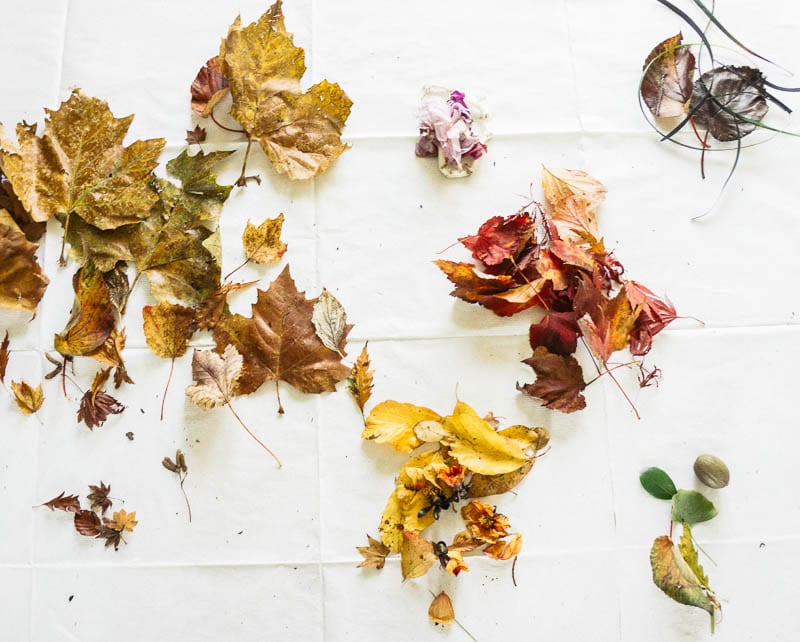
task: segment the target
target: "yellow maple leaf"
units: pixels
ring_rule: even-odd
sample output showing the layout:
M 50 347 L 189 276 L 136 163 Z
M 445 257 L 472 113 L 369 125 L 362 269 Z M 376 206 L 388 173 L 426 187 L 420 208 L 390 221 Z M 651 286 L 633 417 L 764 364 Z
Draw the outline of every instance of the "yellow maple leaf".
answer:
M 105 525 L 119 532 L 127 531 L 132 532 L 138 523 L 136 519 L 136 512 L 127 513 L 125 509 L 122 509 L 113 513 L 113 520 L 104 519 Z
M 341 132 L 349 115 L 352 102 L 339 85 L 324 80 L 302 93 L 300 81 L 305 72 L 304 51 L 293 43 L 292 34 L 286 31 L 281 7 L 282 3 L 278 0 L 256 21 L 243 27 L 238 17 L 231 26 L 227 36 L 222 42 L 219 56 L 223 72 L 229 83 L 232 99 L 231 115 L 240 123 L 251 139 L 259 142 L 277 171 L 294 179 L 307 179 L 325 171 L 334 160 L 350 147 L 340 141 Z
M 29 415 L 34 413 L 40 409 L 43 403 L 44 398 L 41 383 L 34 388 L 24 381 L 17 382 L 12 380 L 11 385 L 11 389 L 18 407 L 24 415 Z

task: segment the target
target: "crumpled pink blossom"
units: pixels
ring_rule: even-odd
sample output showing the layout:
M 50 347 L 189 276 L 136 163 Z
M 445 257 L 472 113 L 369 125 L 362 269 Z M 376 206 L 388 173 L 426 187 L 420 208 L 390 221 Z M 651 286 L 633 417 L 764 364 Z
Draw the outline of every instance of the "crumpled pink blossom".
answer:
M 471 175 L 473 162 L 486 153 L 485 135 L 476 121 L 485 118 L 479 106 L 477 110 L 468 104 L 462 92 L 436 87 L 429 87 L 424 90 L 420 110 L 420 137 L 416 145 L 416 155 L 422 157 L 438 157 L 440 169 L 446 177 L 461 177 Z M 478 111 L 479 119 L 473 119 L 473 111 Z

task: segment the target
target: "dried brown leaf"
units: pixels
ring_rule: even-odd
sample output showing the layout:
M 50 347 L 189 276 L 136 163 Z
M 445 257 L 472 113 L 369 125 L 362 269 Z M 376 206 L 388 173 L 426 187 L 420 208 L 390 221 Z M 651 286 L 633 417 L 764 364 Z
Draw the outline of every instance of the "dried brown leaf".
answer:
M 50 511 L 59 510 L 76 513 L 81 510 L 79 498 L 77 495 L 71 495 L 65 496 L 65 492 L 61 492 L 59 495 L 41 505 L 50 508 Z
M 101 481 L 99 486 L 93 485 L 88 486 L 90 491 L 87 495 L 87 499 L 91 502 L 91 510 L 98 510 L 104 515 L 107 510 L 112 506 L 112 501 L 109 497 L 111 486 L 107 484 L 106 486 L 102 480 Z
M 11 390 L 14 396 L 17 406 L 24 415 L 28 415 L 33 414 L 39 410 L 43 403 L 44 397 L 41 383 L 34 388 L 24 381 L 11 381 Z
M 209 350 L 202 351 L 195 349 L 193 355 L 192 366 L 193 384 L 186 389 L 187 396 L 196 404 L 205 410 L 230 403 L 231 398 L 238 392 L 238 380 L 242 371 L 243 358 L 234 345 L 228 345 L 221 355 Z
M 390 554 L 390 549 L 381 542 L 373 538 L 367 533 L 368 542 L 369 546 L 364 546 L 356 547 L 359 552 L 365 559 L 358 565 L 359 568 L 364 567 L 371 567 L 379 570 L 384 567 L 386 557 Z

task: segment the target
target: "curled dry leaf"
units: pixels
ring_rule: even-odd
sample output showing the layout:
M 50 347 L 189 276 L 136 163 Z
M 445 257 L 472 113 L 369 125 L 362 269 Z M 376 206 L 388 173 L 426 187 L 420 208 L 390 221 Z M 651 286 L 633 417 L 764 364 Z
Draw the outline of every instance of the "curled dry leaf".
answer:
M 625 348 L 628 344 L 640 309 L 632 307 L 626 292 L 626 286 L 622 287 L 615 297 L 610 299 L 594 285 L 583 281 L 579 287 L 575 298 L 574 305 L 578 326 L 592 353 L 606 364 L 612 353 Z
M 8 331 L 5 331 L 5 335 L 3 340 L 0 344 L 0 383 L 5 383 L 5 376 L 9 358 L 9 347 L 10 343 Z
M 285 29 L 280 0 L 277 0 L 259 20 L 243 27 L 238 16 L 220 47 L 221 71 L 230 84 L 232 99 L 231 114 L 245 130 L 251 140 L 257 140 L 277 171 L 293 179 L 308 179 L 322 172 L 349 147 L 340 140 L 341 132 L 349 115 L 352 102 L 339 85 L 324 80 L 302 93 L 300 81 L 305 72 L 304 51 L 293 44 L 292 35 Z
M 423 443 L 415 433 L 414 427 L 421 422 L 428 421 L 440 422 L 442 417 L 429 408 L 388 400 L 377 404 L 366 418 L 365 427 L 362 433 L 362 439 L 373 440 L 379 443 L 388 443 L 401 453 L 409 453 Z
M 112 506 L 112 501 L 109 496 L 111 490 L 111 486 L 106 484 L 101 480 L 99 486 L 93 485 L 88 486 L 90 491 L 87 495 L 87 499 L 91 503 L 90 506 L 93 511 L 100 511 L 100 513 L 104 515 L 107 510 Z
M 242 236 L 244 250 L 247 260 L 260 264 L 266 264 L 276 262 L 283 256 L 287 249 L 287 245 L 281 239 L 281 233 L 285 214 L 281 213 L 274 219 L 267 218 L 257 227 L 248 221 Z
M 487 475 L 473 474 L 468 489 L 468 496 L 471 498 L 479 498 L 504 493 L 514 488 L 525 478 L 532 468 L 535 460 L 531 459 L 525 464 L 517 470 L 508 473 L 497 475 Z
M 90 265 L 78 269 L 73 278 L 73 288 L 76 294 L 70 318 L 64 330 L 60 333 L 55 335 L 54 346 L 57 351 L 64 356 L 88 356 L 101 349 L 111 336 L 116 324 L 116 318 L 109 288 L 101 272 Z
M 33 387 L 24 381 L 11 381 L 11 390 L 14 396 L 17 406 L 24 415 L 29 415 L 33 414 L 39 410 L 43 404 L 44 398 L 43 392 L 41 384 Z
M 359 552 L 365 559 L 356 567 L 371 567 L 380 570 L 384 567 L 386 557 L 390 554 L 390 549 L 381 542 L 373 538 L 367 533 L 368 542 L 368 546 L 364 546 L 356 547 Z
M 209 59 L 200 70 L 191 85 L 191 107 L 200 116 L 205 118 L 211 115 L 215 106 L 229 92 L 228 83 L 222 71 L 219 56 Z
M 462 508 L 461 514 L 472 538 L 487 543 L 493 543 L 502 538 L 507 536 L 510 523 L 506 516 L 496 512 L 496 506 L 473 500 Z
M 103 424 L 110 414 L 121 414 L 126 407 L 102 389 L 109 377 L 112 368 L 108 368 L 98 372 L 95 376 L 91 388 L 85 392 L 81 400 L 77 416 L 78 422 L 83 421 L 90 430 Z
M 77 495 L 71 495 L 65 496 L 65 492 L 61 492 L 59 495 L 41 505 L 50 508 L 51 511 L 59 510 L 63 511 L 76 513 L 81 510 L 79 498 Z
M 486 547 L 482 552 L 487 556 L 493 559 L 504 561 L 514 558 L 519 554 L 522 544 L 522 535 L 519 533 L 515 533 L 507 540 L 500 540 Z
M 221 355 L 209 350 L 202 351 L 195 349 L 193 354 L 192 369 L 193 383 L 186 390 L 186 395 L 196 404 L 205 410 L 211 409 L 218 405 L 224 405 L 229 404 L 232 397 L 237 393 L 239 377 L 242 371 L 243 361 L 242 356 L 233 345 L 228 345 Z
M 80 510 L 75 513 L 74 522 L 75 528 L 79 534 L 90 537 L 99 537 L 102 527 L 102 523 L 99 516 L 93 510 Z
M 370 369 L 370 358 L 367 349 L 367 343 L 365 343 L 359 356 L 351 369 L 350 375 L 347 379 L 347 387 L 356 402 L 356 403 L 363 416 L 365 406 L 371 396 L 373 387 L 373 377 L 374 371 Z
M 49 282 L 35 256 L 38 245 L 28 240 L 22 230 L 5 209 L 0 209 L 0 307 L 25 310 L 34 313 L 46 289 Z
M 682 46 L 682 32 L 657 44 L 646 59 L 643 67 L 644 73 L 640 88 L 641 95 L 653 115 L 658 118 L 668 118 L 684 116 L 688 109 L 688 105 L 692 96 L 695 65 L 695 58 L 688 46 Z
M 453 623 L 455 619 L 454 609 L 450 597 L 442 590 L 433 600 L 428 611 L 429 617 L 432 622 L 443 626 L 447 626 Z

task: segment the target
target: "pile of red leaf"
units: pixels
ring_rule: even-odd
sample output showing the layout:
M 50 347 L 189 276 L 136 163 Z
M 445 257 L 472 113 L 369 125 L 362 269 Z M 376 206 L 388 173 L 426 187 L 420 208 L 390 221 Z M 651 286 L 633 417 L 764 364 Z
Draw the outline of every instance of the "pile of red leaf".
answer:
M 608 363 L 612 354 L 627 347 L 636 358 L 649 353 L 653 337 L 678 316 L 668 299 L 660 298 L 641 284 L 623 278 L 623 265 L 605 247 L 599 233 L 596 214 L 607 190 L 601 183 L 583 171 L 545 168 L 542 183 L 547 207 L 535 203 L 509 216 L 494 216 L 484 223 L 476 234 L 458 239 L 471 253 L 477 264 L 440 260 L 435 262 L 456 287 L 450 294 L 467 302 L 480 304 L 501 316 L 510 316 L 530 308 L 544 310 L 544 319 L 531 325 L 529 336 L 533 354 L 523 362 L 532 367 L 537 376 L 536 382 L 517 387 L 522 391 L 543 401 L 546 407 L 564 412 L 573 412 L 586 407 L 583 391 L 587 385 L 580 365 L 574 356 L 579 342 L 584 343 L 595 359 L 598 372 L 614 377 Z M 629 363 L 641 367 L 643 385 L 654 379 L 645 372 L 641 360 Z

